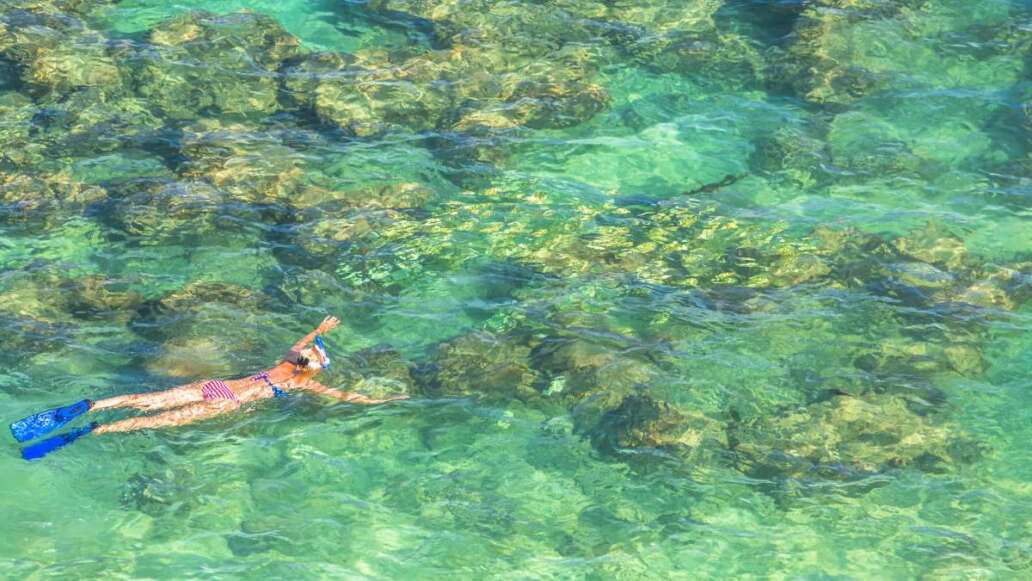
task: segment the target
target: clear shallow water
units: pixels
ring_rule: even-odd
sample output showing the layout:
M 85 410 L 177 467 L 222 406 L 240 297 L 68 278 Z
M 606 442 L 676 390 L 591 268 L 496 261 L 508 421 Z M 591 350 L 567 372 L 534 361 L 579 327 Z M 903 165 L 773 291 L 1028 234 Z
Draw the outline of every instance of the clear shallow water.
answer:
M 1 458 L 0 570 L 7 576 L 398 578 L 955 577 L 1026 577 L 1032 565 L 1029 260 L 1029 51 L 1032 14 L 1023 2 L 511 2 L 390 1 L 313 3 L 4 2 L 0 33 L 0 320 L 4 335 L 0 409 L 9 420 L 73 400 L 167 387 L 202 377 L 244 375 L 267 364 L 329 311 L 345 319 L 330 343 L 337 361 L 325 384 L 374 393 L 408 391 L 408 403 L 363 409 L 300 398 L 177 430 L 86 439 L 39 463 L 23 463 L 12 440 Z

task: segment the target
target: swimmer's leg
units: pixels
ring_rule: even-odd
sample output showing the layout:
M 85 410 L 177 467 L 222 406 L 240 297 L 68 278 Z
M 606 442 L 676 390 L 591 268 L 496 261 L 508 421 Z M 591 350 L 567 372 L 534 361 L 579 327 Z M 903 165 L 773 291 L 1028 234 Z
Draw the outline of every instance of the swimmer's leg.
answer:
M 75 441 L 79 438 L 90 433 L 123 432 L 144 429 L 178 426 L 228 413 L 240 407 L 240 403 L 232 400 L 214 400 L 187 406 L 153 416 L 132 418 L 109 424 L 102 425 L 95 423 L 44 440 L 22 449 L 22 457 L 27 460 L 38 459 Z
M 240 403 L 232 400 L 211 400 L 192 404 L 151 416 L 135 417 L 97 426 L 92 432 L 99 434 L 114 432 L 126 432 L 144 429 L 152 429 L 179 426 L 214 417 L 236 410 L 240 407 Z
M 103 399 L 94 402 L 91 411 L 120 408 L 132 408 L 147 411 L 155 411 L 174 408 L 196 403 L 203 401 L 203 397 L 201 389 L 201 382 L 197 382 L 162 391 L 134 394 L 130 394 Z
M 158 411 L 186 406 L 204 401 L 201 381 L 162 391 L 138 394 L 131 394 L 94 401 L 90 400 L 83 400 L 74 404 L 37 413 L 12 423 L 9 428 L 17 441 L 24 442 L 47 434 L 60 428 L 81 415 L 101 410 L 121 408 L 131 408 L 147 411 Z

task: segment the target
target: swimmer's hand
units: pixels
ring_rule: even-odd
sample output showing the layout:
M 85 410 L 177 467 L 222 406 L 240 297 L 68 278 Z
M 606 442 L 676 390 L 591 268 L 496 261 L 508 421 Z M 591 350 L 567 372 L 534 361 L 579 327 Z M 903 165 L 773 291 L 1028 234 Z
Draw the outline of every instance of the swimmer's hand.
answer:
M 361 396 L 360 394 L 352 394 L 345 400 L 356 403 L 360 403 L 366 405 L 379 404 L 409 399 L 409 395 L 404 395 L 390 396 L 385 398 L 377 399 L 369 398 L 365 396 Z
M 355 403 L 365 405 L 372 405 L 388 403 L 394 401 L 404 400 L 409 399 L 409 396 L 405 395 L 390 396 L 385 398 L 372 398 L 359 394 L 351 392 L 342 392 L 348 395 L 335 397 L 351 403 Z
M 359 403 L 365 405 L 381 404 L 396 401 L 409 399 L 409 395 L 399 395 L 389 396 L 382 398 L 372 398 L 358 393 L 335 390 L 328 389 L 324 394 L 353 403 Z M 332 391 L 337 393 L 327 393 Z
M 326 316 L 316 329 L 304 336 L 293 345 L 285 358 L 292 361 L 299 352 L 314 340 L 316 336 L 323 335 L 334 329 L 340 323 L 339 319 L 333 316 Z
M 320 335 L 325 334 L 332 330 L 340 323 L 339 319 L 333 316 L 328 316 L 324 318 L 324 319 L 315 330 L 315 333 Z

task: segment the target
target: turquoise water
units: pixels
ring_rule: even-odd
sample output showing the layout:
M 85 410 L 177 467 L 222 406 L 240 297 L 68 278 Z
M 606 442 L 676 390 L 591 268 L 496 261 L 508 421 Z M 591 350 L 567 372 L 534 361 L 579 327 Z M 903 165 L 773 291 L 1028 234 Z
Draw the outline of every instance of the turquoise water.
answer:
M 412 399 L 388 406 L 356 407 L 303 397 L 263 402 L 244 412 L 172 430 L 89 437 L 40 461 L 25 463 L 11 438 L 0 455 L 0 574 L 6 578 L 471 578 L 514 579 L 827 578 L 1025 578 L 1032 574 L 1032 309 L 1032 189 L 1032 6 L 1019 0 L 514 0 L 182 1 L 0 0 L 0 407 L 6 422 L 79 399 L 162 389 L 201 378 L 242 376 L 269 365 L 328 312 L 344 321 L 329 339 L 334 362 L 322 383 L 374 395 L 404 392 Z

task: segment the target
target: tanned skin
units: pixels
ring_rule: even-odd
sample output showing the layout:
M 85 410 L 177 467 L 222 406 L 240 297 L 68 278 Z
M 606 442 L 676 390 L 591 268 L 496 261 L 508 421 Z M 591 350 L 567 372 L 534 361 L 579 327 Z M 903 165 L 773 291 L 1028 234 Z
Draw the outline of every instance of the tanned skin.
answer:
M 204 400 L 201 387 L 210 380 L 206 379 L 163 391 L 119 396 L 96 401 L 90 411 L 94 412 L 107 409 L 132 408 L 150 412 L 162 411 L 153 415 L 135 417 L 100 425 L 93 430 L 94 434 L 180 426 L 236 411 L 242 404 L 274 396 L 271 388 L 264 380 L 250 377 L 223 381 L 237 397 L 237 401 L 224 399 Z M 276 387 L 285 391 L 306 391 L 352 403 L 366 405 L 383 403 L 407 398 L 407 396 L 397 396 L 384 399 L 372 399 L 360 394 L 329 388 L 315 381 L 314 377 L 322 370 L 320 354 L 310 345 L 318 335 L 324 335 L 339 325 L 339 319 L 329 316 L 314 330 L 296 342 L 283 360 L 265 372 Z

